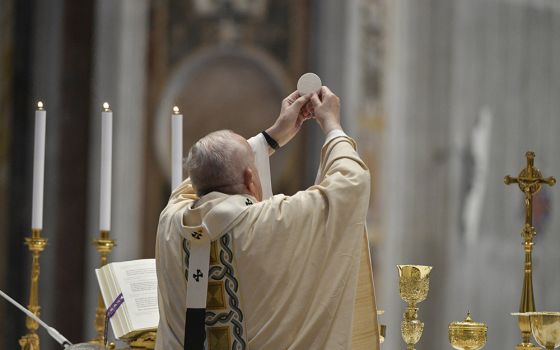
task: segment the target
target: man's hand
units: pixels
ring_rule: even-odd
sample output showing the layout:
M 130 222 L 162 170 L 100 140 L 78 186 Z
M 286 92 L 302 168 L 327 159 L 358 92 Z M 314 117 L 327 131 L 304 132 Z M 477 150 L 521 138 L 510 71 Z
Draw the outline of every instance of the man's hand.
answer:
M 288 143 L 297 133 L 299 131 L 304 120 L 307 119 L 302 108 L 309 100 L 312 95 L 299 96 L 299 92 L 295 91 L 282 101 L 281 110 L 279 116 L 273 125 L 265 131 L 282 146 Z
M 312 94 L 311 101 L 314 111 L 314 117 L 318 122 L 326 136 L 331 131 L 337 129 L 342 129 L 340 123 L 340 100 L 330 89 L 325 86 L 321 87 L 321 98 L 319 98 L 317 94 Z

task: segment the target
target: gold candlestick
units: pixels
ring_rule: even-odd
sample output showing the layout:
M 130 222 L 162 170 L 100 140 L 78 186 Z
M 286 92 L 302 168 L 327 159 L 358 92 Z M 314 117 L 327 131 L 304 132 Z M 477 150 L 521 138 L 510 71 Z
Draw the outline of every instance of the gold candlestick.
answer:
M 533 196 L 541 189 L 542 183 L 552 186 L 557 182 L 554 177 L 543 178 L 541 173 L 534 165 L 535 154 L 530 151 L 526 152 L 527 164 L 525 168 L 520 172 L 517 178 L 509 176 L 505 176 L 504 181 L 506 185 L 516 183 L 524 194 L 525 216 L 525 223 L 521 233 L 523 240 L 524 251 L 525 255 L 524 270 L 524 278 L 519 313 L 535 312 L 535 307 L 532 279 L 532 261 L 533 239 L 536 234 L 536 230 L 533 226 L 532 210 L 533 206 Z M 522 341 L 516 347 L 517 350 L 529 350 L 538 349 L 538 347 L 531 343 L 531 326 L 529 316 L 525 315 L 519 315 L 518 323 L 521 333 Z
M 107 264 L 108 260 L 108 255 L 116 245 L 115 241 L 109 238 L 109 231 L 101 230 L 100 233 L 100 237 L 94 241 L 96 248 L 100 255 L 100 268 Z M 106 308 L 100 291 L 98 297 L 98 305 L 96 309 L 95 327 L 97 335 L 90 343 L 104 345 L 104 338 L 105 318 Z
M 32 237 L 25 237 L 25 243 L 32 255 L 31 282 L 30 286 L 29 303 L 27 308 L 38 317 L 40 313 L 39 298 L 39 281 L 40 267 L 39 258 L 40 254 L 44 249 L 47 243 L 47 239 L 41 236 L 41 229 L 32 229 Z M 37 332 L 38 326 L 37 322 L 26 316 L 26 327 L 28 331 L 26 335 L 22 336 L 19 340 L 19 344 L 22 350 L 40 350 L 40 344 Z
M 425 300 L 429 290 L 429 277 L 432 267 L 419 265 L 397 265 L 399 273 L 399 290 L 401 298 L 408 303 L 407 309 L 403 315 L 403 320 L 401 323 L 401 329 L 402 337 L 407 345 L 407 350 L 415 350 L 415 344 L 418 342 L 422 335 L 424 323 L 418 320 L 418 309 L 417 304 Z

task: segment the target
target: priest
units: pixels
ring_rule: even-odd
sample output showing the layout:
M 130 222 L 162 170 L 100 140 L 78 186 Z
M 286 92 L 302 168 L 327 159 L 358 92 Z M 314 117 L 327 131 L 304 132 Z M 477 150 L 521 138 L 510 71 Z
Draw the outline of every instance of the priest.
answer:
M 168 204 L 161 214 L 157 233 L 156 250 L 160 318 L 156 349 L 222 350 L 265 349 L 379 349 L 375 304 L 370 270 L 361 263 L 368 245 L 364 235 L 370 188 L 369 170 L 356 152 L 356 143 L 343 132 L 340 122 L 340 99 L 326 87 L 322 87 L 320 93 L 300 97 L 296 91 L 283 101 L 279 117 L 271 128 L 248 140 L 230 131 L 218 131 L 201 138 L 191 149 L 186 163 L 189 176 L 172 194 Z M 316 184 L 291 196 L 280 194 L 272 196 L 268 157 L 297 134 L 303 122 L 310 118 L 315 119 L 325 134 Z M 357 299 L 363 298 L 359 280 L 364 271 L 371 288 L 365 290 L 371 307 L 367 315 L 369 331 L 356 338 L 356 329 L 365 317 L 358 317 Z

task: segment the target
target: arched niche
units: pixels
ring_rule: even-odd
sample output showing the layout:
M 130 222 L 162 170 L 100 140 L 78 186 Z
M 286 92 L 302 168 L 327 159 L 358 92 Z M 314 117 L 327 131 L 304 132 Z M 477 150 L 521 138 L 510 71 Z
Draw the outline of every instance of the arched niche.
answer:
M 178 105 L 184 117 L 183 126 L 184 158 L 193 143 L 210 132 L 221 129 L 230 129 L 248 138 L 269 127 L 278 116 L 282 99 L 294 90 L 283 67 L 271 56 L 259 49 L 252 47 L 243 48 L 222 45 L 214 47 L 206 47 L 180 61 L 165 83 L 162 97 L 158 105 L 153 129 L 157 164 L 166 178 L 170 179 L 170 119 L 172 107 Z M 274 192 L 292 193 L 298 190 L 301 183 L 302 146 L 303 138 L 297 137 L 270 160 Z

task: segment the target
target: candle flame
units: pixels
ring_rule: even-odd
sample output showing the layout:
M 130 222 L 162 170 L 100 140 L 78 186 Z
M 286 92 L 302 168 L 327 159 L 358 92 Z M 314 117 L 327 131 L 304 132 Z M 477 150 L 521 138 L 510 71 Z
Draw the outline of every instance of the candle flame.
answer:
M 178 106 L 174 106 L 173 109 L 173 113 L 175 114 L 179 114 L 180 110 L 179 110 Z
M 110 110 L 110 106 L 108 102 L 104 102 L 103 104 L 103 108 L 105 112 L 109 112 Z
M 44 105 L 42 101 L 38 101 L 37 106 L 38 110 L 42 110 L 44 107 Z

